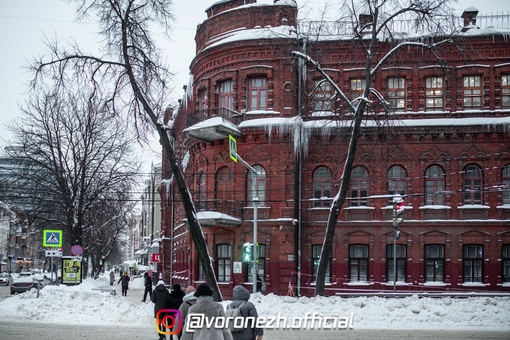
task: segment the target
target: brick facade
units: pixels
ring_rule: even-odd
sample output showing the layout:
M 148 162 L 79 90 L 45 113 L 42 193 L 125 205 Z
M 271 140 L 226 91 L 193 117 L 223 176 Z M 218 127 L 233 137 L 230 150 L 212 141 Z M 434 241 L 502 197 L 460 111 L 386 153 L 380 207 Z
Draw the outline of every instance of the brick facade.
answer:
M 207 9 L 207 20 L 196 29 L 197 54 L 191 64 L 193 79 L 176 114 L 164 118 L 173 121 L 176 150 L 182 159 L 186 178 L 198 211 L 226 214 L 200 219 L 216 272 L 226 282 L 219 282 L 223 295 L 229 298 L 233 285 L 244 284 L 251 289 L 247 264 L 241 264 L 241 274 L 234 268 L 241 260 L 242 244 L 253 241 L 253 208 L 249 201 L 250 175 L 245 166 L 230 159 L 228 137 L 214 140 L 192 138 L 182 130 L 213 117 L 221 116 L 237 126 L 242 133 L 237 138 L 238 154 L 249 164 L 262 167 L 265 172 L 265 193 L 258 211 L 258 243 L 265 246 L 265 253 L 259 263 L 270 293 L 287 294 L 290 285 L 302 295 L 313 295 L 313 247 L 322 245 L 332 196 L 337 192 L 348 144 L 350 119 L 340 101 L 330 101 L 328 110 L 317 112 L 316 81 L 322 78 L 310 65 L 305 70 L 290 52 L 304 49 L 316 60 L 347 95 L 352 95 L 353 80 L 365 78 L 365 54 L 350 40 L 303 40 L 296 35 L 297 7 L 288 0 L 260 6 L 254 1 L 223 1 Z M 438 52 L 445 61 L 438 61 L 428 49 L 409 47 L 388 60 L 372 84 L 386 98 L 393 96 L 388 78 L 396 79 L 404 84 L 396 96 L 401 110 L 392 114 L 371 116 L 362 130 L 354 166 L 364 168 L 368 174 L 362 190 L 369 197 L 347 200 L 339 216 L 334 239 L 327 294 L 351 289 L 390 290 L 393 280 L 388 275 L 387 247 L 393 245 L 392 208 L 388 198 L 388 170 L 397 165 L 405 171 L 405 222 L 400 226 L 401 235 L 397 242 L 405 251 L 398 288 L 405 290 L 508 290 L 510 286 L 503 274 L 510 247 L 510 202 L 505 201 L 508 189 L 504 169 L 510 166 L 510 112 L 505 94 L 510 67 L 510 44 L 500 33 L 470 34 L 455 37 L 455 44 L 444 44 Z M 160 268 L 166 279 L 185 286 L 203 281 L 176 191 L 166 186 L 159 188 L 162 195 L 162 229 L 166 240 L 163 245 Z M 433 165 L 442 172 L 440 204 L 429 204 L 435 196 L 427 195 L 426 174 Z M 316 170 L 321 168 L 330 170 L 330 196 L 321 198 L 314 189 Z M 295 136 L 302 120 L 307 140 L 302 159 L 296 156 Z M 479 188 L 466 169 L 480 169 L 481 189 L 471 194 L 465 187 L 470 183 Z M 357 259 L 351 254 L 356 244 L 369 251 L 356 268 Z M 432 281 L 426 275 L 430 261 L 442 268 Z M 433 99 L 430 93 L 430 80 L 440 78 L 443 83 Z M 395 45 L 381 41 L 375 50 L 382 56 Z M 259 79 L 266 81 L 264 91 L 257 94 L 253 84 Z M 168 161 L 163 158 L 163 177 L 172 178 Z M 250 109 L 257 100 L 267 100 L 263 110 Z M 222 96 L 231 96 L 231 108 L 221 107 Z M 439 258 L 426 256 L 432 249 L 443 249 Z M 373 112 L 383 112 L 374 96 Z M 352 279 L 358 268 L 364 273 L 360 280 Z M 222 95 L 224 81 L 233 90 Z M 466 84 L 475 84 L 469 98 Z M 483 251 L 471 259 L 470 250 Z M 465 105 L 477 105 L 481 98 L 478 110 Z M 248 38 L 240 38 L 237 34 L 247 34 Z

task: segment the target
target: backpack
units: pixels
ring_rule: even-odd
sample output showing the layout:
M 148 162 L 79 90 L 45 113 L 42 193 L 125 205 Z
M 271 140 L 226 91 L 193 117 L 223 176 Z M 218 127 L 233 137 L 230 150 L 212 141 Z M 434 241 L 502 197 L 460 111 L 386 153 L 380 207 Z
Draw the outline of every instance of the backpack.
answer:
M 232 320 L 228 320 L 228 326 L 231 332 L 236 332 L 240 331 L 244 329 L 244 327 L 240 326 L 235 327 L 236 322 L 235 324 L 234 320 L 240 317 L 242 318 L 243 316 L 241 312 L 241 308 L 246 302 L 245 300 L 243 303 L 238 306 L 231 304 L 228 305 L 225 312 L 225 317 L 229 318 L 229 317 L 233 318 Z M 239 322 L 236 323 L 239 324 Z

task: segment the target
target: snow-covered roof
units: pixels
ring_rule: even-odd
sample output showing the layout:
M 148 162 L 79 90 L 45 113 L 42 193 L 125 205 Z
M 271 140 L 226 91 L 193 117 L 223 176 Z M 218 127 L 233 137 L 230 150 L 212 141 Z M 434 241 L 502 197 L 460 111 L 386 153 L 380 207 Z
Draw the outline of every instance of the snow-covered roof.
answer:
M 223 225 L 239 226 L 242 222 L 241 219 L 222 213 L 214 211 L 202 211 L 197 213 L 197 218 L 202 226 Z M 183 220 L 186 221 L 187 219 Z
M 225 119 L 221 117 L 214 117 L 201 122 L 183 130 L 184 134 L 195 139 L 204 141 L 209 143 L 215 140 L 225 138 L 230 134 L 236 136 L 241 136 L 241 132 L 237 126 Z

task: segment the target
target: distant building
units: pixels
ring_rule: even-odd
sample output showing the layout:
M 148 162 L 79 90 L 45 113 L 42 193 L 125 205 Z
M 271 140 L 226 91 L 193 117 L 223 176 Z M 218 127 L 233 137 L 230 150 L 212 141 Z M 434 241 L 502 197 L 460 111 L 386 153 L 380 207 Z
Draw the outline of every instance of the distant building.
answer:
M 352 28 L 332 23 L 318 26 L 311 22 L 298 24 L 296 1 L 276 1 L 272 4 L 257 4 L 255 0 L 218 1 L 206 10 L 207 19 L 196 28 L 196 56 L 191 63 L 191 78 L 178 112 L 172 116 L 175 147 L 185 173 L 223 295 L 228 297 L 234 285 L 242 284 L 251 289 L 253 263 L 241 263 L 243 245 L 254 240 L 254 197 L 258 198 L 257 238 L 259 246 L 258 273 L 267 284 L 267 292 L 286 294 L 291 290 L 303 295 L 313 295 L 317 268 L 332 199 L 337 194 L 349 140 L 351 117 L 328 83 L 321 83 L 321 74 L 292 55 L 291 51 L 302 51 L 318 61 L 335 83 L 351 100 L 359 96 L 366 80 L 365 51 L 352 42 Z M 362 128 L 347 200 L 338 218 L 327 276 L 327 294 L 356 290 L 391 290 L 394 281 L 393 248 L 394 237 L 392 196 L 399 193 L 405 198 L 404 218 L 396 248 L 397 285 L 399 290 L 501 291 L 510 289 L 510 59 L 509 28 L 494 23 L 492 28 L 479 28 L 488 17 L 477 17 L 478 10 L 471 8 L 454 24 L 461 28 L 453 38 L 455 44 L 443 44 L 437 52 L 445 60 L 437 59 L 428 49 L 411 46 L 387 60 L 372 85 L 392 105 L 391 115 L 381 115 L 383 108 L 375 96 Z M 204 276 L 195 252 L 168 162 L 163 153 L 163 181 L 167 184 L 160 186 L 163 236 L 160 267 L 166 280 L 185 285 L 202 283 Z M 237 153 L 258 172 L 256 183 L 246 167 L 230 159 L 228 134 L 237 139 Z M 395 44 L 382 39 L 375 49 L 381 59 Z M 436 39 L 416 34 L 415 39 Z M 415 32 L 410 27 L 403 24 L 407 33 Z

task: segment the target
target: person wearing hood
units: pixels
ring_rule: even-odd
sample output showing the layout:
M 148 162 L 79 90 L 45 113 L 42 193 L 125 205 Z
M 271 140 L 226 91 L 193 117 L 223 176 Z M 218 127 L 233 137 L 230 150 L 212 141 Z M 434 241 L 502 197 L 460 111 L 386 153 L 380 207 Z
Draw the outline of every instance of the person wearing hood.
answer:
M 156 318 L 157 313 L 161 310 L 165 309 L 169 309 L 169 298 L 170 294 L 168 290 L 165 285 L 164 281 L 159 280 L 151 295 L 151 300 L 154 304 L 154 317 Z M 165 335 L 158 332 L 160 340 L 167 339 Z M 162 324 L 158 325 L 160 331 L 165 332 L 166 330 Z M 164 315 L 160 314 L 159 319 L 163 321 Z
M 253 303 L 249 302 L 250 297 L 251 293 L 243 286 L 235 286 L 233 289 L 233 300 L 227 308 L 240 308 L 241 315 L 246 318 L 247 317 L 253 317 L 257 319 L 258 315 L 257 311 Z M 255 328 L 256 322 L 254 323 L 247 323 L 254 327 L 248 327 L 236 332 L 232 332 L 233 340 L 262 340 L 263 334 L 263 328 Z
M 185 294 L 182 300 L 183 301 L 179 308 L 180 315 L 182 316 L 182 321 L 181 334 L 173 334 L 173 340 L 177 340 L 181 338 L 182 332 L 185 326 L 185 322 L 188 314 L 189 308 L 194 305 L 197 301 L 197 297 L 195 295 L 196 289 L 192 286 L 188 286 L 186 290 Z M 178 331 L 180 323 L 179 318 L 180 317 L 176 317 L 173 329 L 172 331 L 175 333 Z
M 188 309 L 188 315 L 193 314 L 203 314 L 205 320 L 212 320 L 216 317 L 225 317 L 225 313 L 222 304 L 213 300 L 213 292 L 207 284 L 203 283 L 198 286 L 194 294 L 198 301 Z M 233 340 L 231 332 L 228 328 L 222 328 L 206 327 L 204 322 L 204 328 L 194 328 L 192 332 L 187 332 L 184 327 L 181 340 Z

